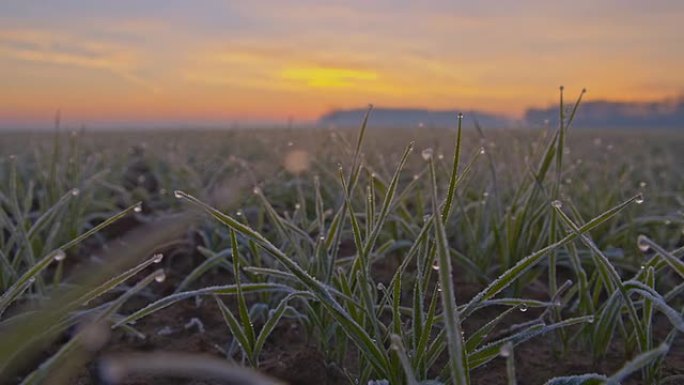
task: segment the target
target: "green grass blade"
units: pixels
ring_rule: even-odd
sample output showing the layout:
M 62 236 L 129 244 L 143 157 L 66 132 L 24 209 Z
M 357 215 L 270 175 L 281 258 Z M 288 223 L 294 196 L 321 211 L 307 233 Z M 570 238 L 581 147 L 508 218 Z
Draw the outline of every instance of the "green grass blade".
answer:
M 223 318 L 231 333 L 242 349 L 246 357 L 248 357 L 250 364 L 255 366 L 257 364 L 253 360 L 254 347 L 251 341 L 243 330 L 243 327 L 238 320 L 233 314 L 231 310 L 227 307 L 219 297 L 213 296 L 219 308 Z
M 291 259 L 260 234 L 254 230 L 193 197 L 181 191 L 176 191 L 175 195 L 187 200 L 203 209 L 229 227 L 252 239 L 261 247 L 268 252 L 282 264 L 306 286 L 321 302 L 330 312 L 351 339 L 367 354 L 369 359 L 378 371 L 385 372 L 388 367 L 387 358 L 383 352 L 379 350 L 371 338 L 358 323 L 352 320 L 350 316 L 334 298 L 323 284 L 312 277 Z
M 216 295 L 237 295 L 237 285 L 229 285 L 206 287 L 201 289 L 172 294 L 162 298 L 146 306 L 123 318 L 113 325 L 116 327 L 123 324 L 135 322 L 173 304 L 182 300 L 193 298 L 197 296 Z M 241 285 L 241 290 L 245 293 L 278 292 L 283 292 L 288 293 L 294 290 L 288 286 L 274 283 L 246 283 Z
M 606 381 L 605 385 L 620 385 L 620 383 L 632 373 L 640 369 L 666 354 L 669 350 L 670 346 L 666 344 L 662 344 L 654 349 L 648 351 L 637 356 L 622 367 L 619 371 L 614 374 Z
M 464 312 L 466 317 L 479 302 L 491 298 L 510 285 L 518 278 L 532 267 L 538 263 L 551 251 L 577 238 L 577 233 L 570 233 L 557 242 L 541 249 L 524 258 L 493 281 L 483 290 L 476 295 L 468 304 Z M 608 220 L 624 209 L 637 199 L 641 199 L 641 195 L 637 195 L 617 205 L 594 218 L 578 229 L 578 233 L 581 234 L 590 231 Z
M 250 356 L 254 353 L 253 348 L 256 342 L 256 335 L 249 314 L 249 312 L 245 298 L 241 288 L 241 284 L 239 262 L 240 261 L 237 237 L 234 231 L 230 230 L 231 247 L 233 260 L 233 270 L 234 278 L 237 289 L 238 314 L 242 323 L 242 330 L 249 344 Z M 256 362 L 253 356 L 249 361 Z
M 452 267 L 448 244 L 442 216 L 437 214 L 434 218 L 436 243 L 439 259 L 439 269 L 438 273 L 439 283 L 441 290 L 440 294 L 444 318 L 443 321 L 447 336 L 447 345 L 449 352 L 449 357 L 450 377 L 455 385 L 466 385 L 469 383 L 468 374 L 469 370 L 466 358 L 465 342 L 462 335 L 460 314 L 457 308 L 452 276 Z M 433 212 L 438 212 L 437 193 L 437 185 L 433 159 L 430 157 L 429 162 L 432 186 Z
M 646 236 L 641 234 L 638 238 L 637 242 L 640 248 L 651 248 L 666 261 L 666 262 L 680 277 L 684 279 L 684 262 L 671 253 L 666 250 Z
M 458 115 L 458 123 L 456 139 L 453 162 L 452 163 L 451 175 L 446 199 L 441 214 L 444 221 L 448 221 L 451 213 L 452 203 L 455 196 L 455 191 L 458 178 L 458 171 L 460 160 L 462 133 L 462 126 L 463 116 L 460 112 Z

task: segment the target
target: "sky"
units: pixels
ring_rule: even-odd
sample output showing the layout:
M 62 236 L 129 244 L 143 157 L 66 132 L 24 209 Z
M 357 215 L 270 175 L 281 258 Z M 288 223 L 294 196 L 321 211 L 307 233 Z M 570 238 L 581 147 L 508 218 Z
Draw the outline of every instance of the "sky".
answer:
M 684 0 L 583 0 L 559 2 L 530 0 L 436 1 L 324 1 L 116 0 L 1 0 L 0 5 L 0 125 L 50 125 L 57 109 L 69 124 L 209 124 L 222 122 L 312 120 L 332 109 L 362 107 L 370 103 L 385 107 L 411 107 L 441 109 L 476 109 L 520 118 L 528 107 L 556 103 L 560 84 L 573 96 L 586 86 L 589 100 L 641 101 L 676 97 L 684 93 Z

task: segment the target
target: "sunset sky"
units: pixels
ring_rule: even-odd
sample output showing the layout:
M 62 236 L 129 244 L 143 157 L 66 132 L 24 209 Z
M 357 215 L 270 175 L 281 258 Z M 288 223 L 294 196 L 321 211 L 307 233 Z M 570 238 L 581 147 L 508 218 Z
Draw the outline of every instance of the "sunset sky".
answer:
M 572 94 L 587 86 L 589 99 L 645 100 L 675 97 L 684 93 L 684 1 L 679 0 L 479 1 L 282 1 L 80 0 L 1 0 L 0 5 L 0 126 L 49 125 L 57 108 L 69 124 L 203 124 L 238 121 L 284 121 L 291 115 L 296 121 L 313 120 L 330 109 L 360 107 L 370 103 L 386 107 L 407 107 L 477 109 L 519 117 L 528 106 L 545 106 L 557 100 L 557 87 L 563 83 Z

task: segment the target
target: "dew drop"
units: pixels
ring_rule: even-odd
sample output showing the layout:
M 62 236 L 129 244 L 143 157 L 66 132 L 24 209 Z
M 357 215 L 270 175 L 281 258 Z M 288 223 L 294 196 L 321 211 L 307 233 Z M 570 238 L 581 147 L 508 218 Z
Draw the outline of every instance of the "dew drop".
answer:
M 644 181 L 642 181 L 639 183 L 639 187 L 641 188 L 645 188 L 647 185 L 648 184 Z
M 165 256 L 161 253 L 157 253 L 152 256 L 153 263 L 159 264 L 157 263 L 161 263 L 164 257 Z
M 291 141 L 288 141 L 287 144 L 288 147 L 291 147 L 295 144 Z
M 440 269 L 439 262 L 436 258 L 433 262 L 432 267 L 433 270 L 438 271 Z
M 528 307 L 526 303 L 522 303 L 519 307 L 519 310 L 522 312 L 526 312 L 528 309 Z
M 591 324 L 595 323 L 594 322 L 594 317 L 592 316 L 589 318 L 588 318 L 587 322 Z
M 458 113 L 458 119 L 461 120 L 462 120 L 464 116 L 463 113 Z
M 77 188 L 72 188 L 70 192 L 72 196 L 78 196 L 80 194 L 80 190 Z
M 558 209 L 562 208 L 562 202 L 558 200 L 555 200 L 551 202 L 551 206 Z
M 383 283 L 381 282 L 379 282 L 376 287 L 377 287 L 377 290 L 381 291 L 385 290 L 385 287 Z
M 301 209 L 301 205 L 298 203 L 296 203 L 294 207 L 295 207 L 295 210 L 297 210 Z
M 505 343 L 507 344 L 502 345 L 500 349 L 500 356 L 503 357 L 509 357 L 511 354 L 511 348 L 510 343 Z
M 636 196 L 635 201 L 636 204 L 642 204 L 644 201 L 643 193 L 642 195 L 641 193 Z
M 483 147 L 481 147 L 479 151 L 479 154 L 484 155 L 486 152 L 485 148 Z
M 236 212 L 236 216 L 240 217 L 243 216 L 243 211 L 241 210 L 237 210 Z
M 326 240 L 324 239 L 326 239 L 324 235 L 320 235 L 318 239 L 322 242 Z
M 165 281 L 166 277 L 165 271 L 161 270 L 156 274 L 154 278 L 156 282 L 161 283 Z
M 637 245 L 640 251 L 645 252 L 649 250 L 650 248 L 650 246 L 647 241 L 647 237 L 644 235 L 639 235 L 637 239 Z
M 433 156 L 433 149 L 431 148 L 425 148 L 421 153 L 421 157 L 424 159 L 422 160 L 429 161 Z
M 438 153 L 438 159 L 440 160 L 444 159 L 444 155 L 440 153 L 439 155 Z
M 261 188 L 257 186 L 255 186 L 252 191 L 254 195 L 260 195 L 262 192 Z
M 140 203 L 138 203 L 134 206 L 133 211 L 137 213 L 141 213 L 142 211 L 142 204 Z
M 63 261 L 66 257 L 66 255 L 64 251 L 60 249 L 56 251 L 55 252 L 53 259 L 56 261 Z
M 416 174 L 413 175 L 413 180 L 416 180 L 420 177 Z
M 184 197 L 185 193 L 183 191 L 179 190 L 175 190 L 174 192 L 174 196 L 176 199 L 180 199 Z

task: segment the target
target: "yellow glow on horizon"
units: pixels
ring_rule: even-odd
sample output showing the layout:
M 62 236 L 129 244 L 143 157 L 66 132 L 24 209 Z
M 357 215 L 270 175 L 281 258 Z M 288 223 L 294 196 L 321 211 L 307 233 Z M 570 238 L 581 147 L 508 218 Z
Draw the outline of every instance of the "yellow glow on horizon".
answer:
M 288 68 L 282 71 L 281 75 L 284 80 L 291 80 L 304 83 L 308 86 L 314 88 L 346 88 L 354 86 L 362 86 L 369 81 L 374 81 L 378 79 L 378 74 L 373 71 L 358 70 L 339 68 L 306 67 L 304 68 Z

